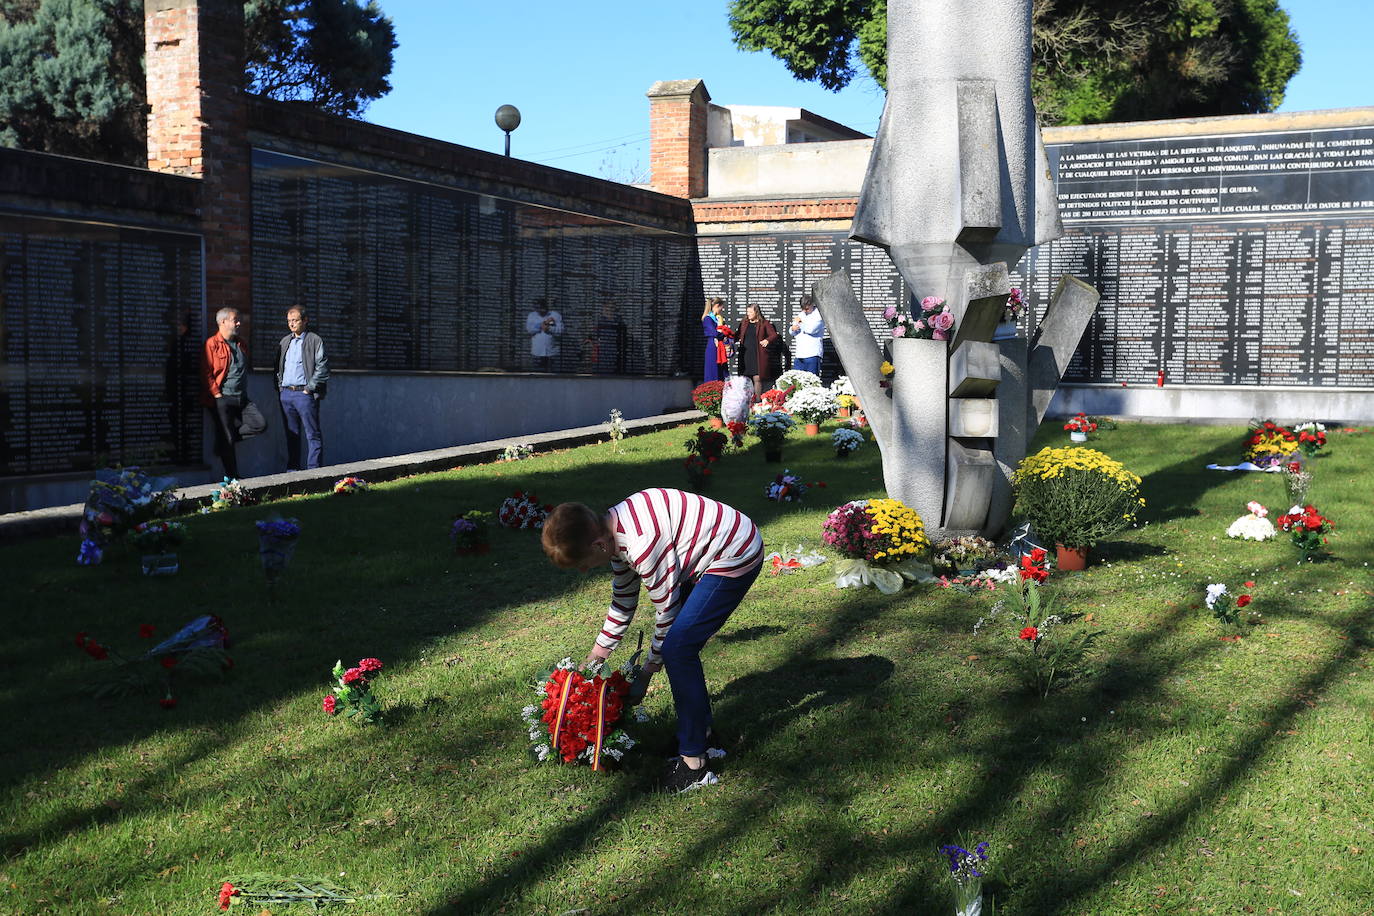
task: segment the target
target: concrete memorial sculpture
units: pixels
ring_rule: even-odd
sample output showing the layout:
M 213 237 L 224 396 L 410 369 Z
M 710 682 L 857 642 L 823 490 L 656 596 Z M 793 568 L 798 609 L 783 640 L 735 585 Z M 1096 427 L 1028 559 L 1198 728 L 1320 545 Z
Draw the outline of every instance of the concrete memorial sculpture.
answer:
M 892 338 L 892 380 L 885 389 L 873 329 L 843 270 L 817 283 L 813 293 L 830 327 L 832 340 L 870 421 L 881 450 L 887 492 L 918 511 L 929 530 L 942 534 L 1000 533 L 1011 511 L 1010 475 L 1023 456 L 1096 306 L 1098 291 L 1066 275 L 1030 339 L 991 340 L 1010 293 L 1008 272 L 1030 248 L 1062 234 L 1055 192 L 1030 93 L 1031 0 L 890 0 L 888 7 L 888 95 L 851 232 L 853 238 L 886 248 L 913 296 L 943 298 L 956 321 L 948 339 Z

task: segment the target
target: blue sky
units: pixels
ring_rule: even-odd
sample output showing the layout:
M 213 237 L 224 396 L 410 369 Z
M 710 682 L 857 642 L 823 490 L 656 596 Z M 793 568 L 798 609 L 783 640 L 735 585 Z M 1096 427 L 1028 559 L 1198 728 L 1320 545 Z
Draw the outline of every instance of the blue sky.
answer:
M 656 80 L 702 78 L 715 103 L 797 106 L 872 134 L 882 110 L 882 92 L 865 76 L 837 94 L 792 78 L 781 63 L 765 53 L 744 53 L 734 48 L 726 19 L 727 0 L 695 0 L 687 16 L 683 4 L 614 0 L 578 4 L 545 0 L 499 3 L 444 2 L 440 0 L 379 0 L 396 27 L 399 44 L 392 78 L 393 92 L 369 108 L 367 121 L 490 151 L 502 151 L 503 136 L 492 121 L 495 109 L 506 102 L 520 108 L 524 121 L 512 137 L 512 155 L 570 170 L 623 180 L 647 175 L 648 103 L 644 93 Z M 1374 0 L 1281 0 L 1303 45 L 1304 67 L 1290 83 L 1281 111 L 1374 105 L 1374 80 L 1365 68 L 1374 31 Z

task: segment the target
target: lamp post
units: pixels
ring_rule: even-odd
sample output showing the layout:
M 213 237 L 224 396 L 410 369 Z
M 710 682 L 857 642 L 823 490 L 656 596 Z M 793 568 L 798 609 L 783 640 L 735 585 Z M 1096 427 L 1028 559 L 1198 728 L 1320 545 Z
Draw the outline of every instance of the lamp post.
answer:
M 499 107 L 495 113 L 495 123 L 505 134 L 505 155 L 510 158 L 510 134 L 521 124 L 521 115 L 518 109 L 512 105 L 506 104 Z

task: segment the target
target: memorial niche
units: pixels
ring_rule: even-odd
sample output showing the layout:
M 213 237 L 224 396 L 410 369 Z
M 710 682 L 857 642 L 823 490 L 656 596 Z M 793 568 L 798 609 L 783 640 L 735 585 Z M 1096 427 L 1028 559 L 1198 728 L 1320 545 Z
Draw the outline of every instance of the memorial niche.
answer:
M 1274 385 L 1309 387 L 1374 387 L 1374 188 L 1374 127 L 1220 137 L 1087 143 L 1047 147 L 1056 169 L 1065 235 L 1032 250 L 1011 274 L 1028 295 L 1027 320 L 1042 313 L 1060 275 L 1076 275 L 1103 292 L 1098 309 L 1063 379 L 1068 382 L 1153 384 L 1162 369 L 1169 384 Z M 704 237 L 699 240 L 703 293 L 727 295 L 736 311 L 749 301 L 788 321 L 801 291 L 830 270 L 847 268 L 875 332 L 883 306 L 904 304 L 907 293 L 885 258 L 835 232 L 739 237 Z M 776 253 L 799 246 L 806 266 L 799 277 L 785 264 L 774 281 L 749 265 L 782 260 Z
M 198 401 L 198 355 L 203 323 L 200 239 L 191 235 L 0 213 L 0 430 L 0 476 L 20 476 L 80 472 L 115 464 L 191 465 L 201 462 L 201 411 Z
M 544 296 L 565 321 L 556 371 L 670 376 L 684 367 L 686 266 L 693 241 L 687 236 L 262 150 L 253 150 L 254 361 L 266 369 L 284 331 L 283 314 L 293 304 L 303 305 L 329 348 L 331 369 L 406 371 L 525 371 L 533 368 L 524 323 L 534 297 Z M 649 329 L 632 348 L 625 343 L 630 328 Z

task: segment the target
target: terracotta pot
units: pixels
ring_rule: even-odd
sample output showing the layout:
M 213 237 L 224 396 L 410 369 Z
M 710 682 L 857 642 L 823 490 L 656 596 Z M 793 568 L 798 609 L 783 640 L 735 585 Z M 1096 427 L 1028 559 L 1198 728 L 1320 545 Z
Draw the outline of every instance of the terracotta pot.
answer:
M 773 450 L 765 449 L 764 454 L 764 459 L 766 463 L 782 463 L 782 452 L 780 447 L 779 449 Z
M 709 426 L 713 429 L 720 429 L 724 427 L 724 420 L 720 417 L 713 416 L 709 418 Z
M 1062 571 L 1080 571 L 1085 569 L 1087 564 L 1088 548 L 1070 548 L 1060 544 L 1056 544 L 1056 558 L 1057 568 Z
M 838 409 L 838 418 L 849 418 L 851 415 L 851 408 L 846 407 L 842 407 Z
M 815 436 L 819 434 L 821 425 L 813 423 L 806 423 L 804 426 L 805 433 L 809 436 Z

